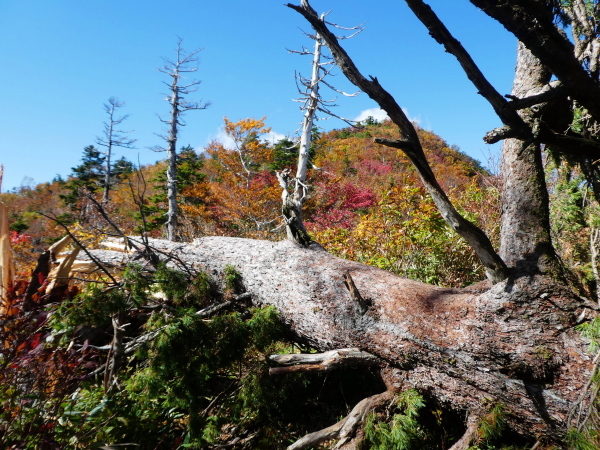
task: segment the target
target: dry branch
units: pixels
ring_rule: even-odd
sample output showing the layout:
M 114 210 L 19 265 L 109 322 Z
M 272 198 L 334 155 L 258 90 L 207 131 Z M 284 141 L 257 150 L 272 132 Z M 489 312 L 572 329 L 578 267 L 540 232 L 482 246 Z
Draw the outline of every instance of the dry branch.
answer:
M 402 145 L 402 150 L 411 161 L 445 221 L 472 247 L 484 266 L 489 279 L 495 282 L 504 280 L 508 275 L 507 267 L 494 249 L 489 239 L 482 230 L 459 214 L 439 184 L 426 158 L 415 128 L 393 96 L 383 88 L 375 77 L 368 79 L 361 73 L 347 53 L 340 45 L 336 37 L 319 18 L 313 9 L 306 0 L 300 6 L 289 4 L 286 5 L 303 15 L 325 42 L 336 62 L 346 77 L 361 90 L 371 97 L 387 114 L 400 131 L 407 145 Z
M 290 450 L 298 450 L 313 447 L 329 440 L 340 439 L 334 448 L 338 449 L 349 443 L 355 435 L 357 429 L 362 426 L 369 412 L 386 403 L 392 399 L 394 394 L 390 390 L 386 392 L 369 397 L 358 403 L 352 410 L 349 415 L 337 423 L 329 427 L 319 431 L 308 434 L 287 448 Z
M 269 360 L 284 367 L 274 367 L 269 370 L 270 375 L 275 375 L 296 372 L 307 372 L 312 371 L 321 372 L 325 372 L 340 368 L 362 366 L 371 366 L 380 364 L 380 360 L 374 356 L 357 348 L 332 350 L 324 353 L 306 354 L 296 354 L 274 355 L 269 356 Z

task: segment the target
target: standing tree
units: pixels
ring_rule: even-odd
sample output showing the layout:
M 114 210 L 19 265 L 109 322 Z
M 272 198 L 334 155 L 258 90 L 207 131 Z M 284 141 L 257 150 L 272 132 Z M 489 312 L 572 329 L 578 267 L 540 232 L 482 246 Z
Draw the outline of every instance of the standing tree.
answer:
M 110 190 L 113 183 L 113 169 L 111 165 L 111 159 L 115 147 L 132 149 L 136 140 L 128 138 L 126 135 L 129 131 L 118 130 L 119 125 L 129 117 L 128 115 L 116 117 L 117 110 L 123 106 L 125 102 L 120 102 L 112 96 L 104 106 L 105 111 L 108 116 L 108 121 L 104 122 L 104 128 L 103 135 L 96 139 L 97 144 L 105 148 L 104 154 L 105 158 L 103 201 L 108 203 Z
M 169 86 L 170 92 L 165 100 L 169 102 L 171 109 L 169 119 L 159 119 L 168 125 L 168 135 L 162 137 L 167 143 L 167 148 L 158 149 L 168 153 L 167 188 L 168 208 L 166 226 L 167 224 L 167 238 L 172 241 L 177 241 L 177 215 L 178 211 L 177 200 L 177 154 L 176 149 L 179 127 L 186 125 L 181 118 L 186 111 L 206 109 L 210 104 L 185 100 L 185 96 L 198 90 L 194 87 L 199 85 L 200 81 L 195 80 L 188 83 L 184 83 L 185 74 L 197 72 L 198 68 L 195 64 L 198 60 L 195 56 L 200 52 L 200 48 L 190 53 L 186 53 L 181 45 L 183 39 L 179 39 L 177 43 L 176 56 L 174 60 L 163 58 L 166 64 L 158 70 L 171 78 L 171 83 L 164 83 Z
M 301 96 L 297 101 L 302 103 L 304 114 L 299 145 L 297 169 L 295 178 L 290 179 L 290 170 L 285 170 L 276 173 L 279 182 L 283 190 L 282 195 L 282 210 L 285 221 L 288 239 L 307 247 L 311 241 L 304 224 L 302 210 L 308 194 L 307 173 L 311 143 L 315 123 L 319 111 L 329 116 L 337 117 L 329 108 L 334 101 L 327 101 L 322 98 L 319 92 L 321 82 L 334 91 L 347 96 L 353 96 L 357 94 L 347 94 L 336 89 L 326 82 L 325 78 L 330 72 L 334 62 L 329 58 L 323 61 L 324 56 L 322 52 L 325 43 L 318 32 L 308 36 L 314 40 L 314 50 L 292 51 L 304 55 L 309 55 L 313 57 L 310 78 L 305 78 L 298 74 L 297 79 Z M 362 30 L 359 26 L 350 30 L 359 30 L 352 35 L 344 38 L 350 38 Z M 324 23 L 326 14 L 322 14 L 319 19 Z
M 60 195 L 61 199 L 74 210 L 78 206 L 78 202 L 82 197 L 81 190 L 85 190 L 90 193 L 94 193 L 100 188 L 102 188 L 105 181 L 105 157 L 102 152 L 92 145 L 84 148 L 82 160 L 81 164 L 71 169 L 72 173 L 65 185 L 67 193 Z M 81 215 L 80 219 L 84 221 L 88 210 L 88 202 L 86 201 L 84 205 L 80 205 Z

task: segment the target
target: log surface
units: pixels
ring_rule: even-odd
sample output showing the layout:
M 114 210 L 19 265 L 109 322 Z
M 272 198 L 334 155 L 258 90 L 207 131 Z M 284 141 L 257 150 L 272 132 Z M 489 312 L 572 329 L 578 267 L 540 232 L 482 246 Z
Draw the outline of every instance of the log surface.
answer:
M 223 237 L 206 237 L 189 244 L 157 240 L 150 240 L 151 245 L 206 273 L 217 282 L 222 279 L 225 266 L 233 265 L 241 276 L 244 286 L 256 305 L 274 305 L 297 336 L 322 351 L 355 347 L 381 358 L 389 367 L 384 371 L 387 383 L 401 389 L 416 387 L 451 407 L 478 413 L 494 403 L 502 403 L 508 413 L 510 427 L 528 436 L 545 435 L 560 439 L 568 427 L 567 418 L 570 410 L 577 404 L 592 372 L 592 359 L 574 326 L 585 310 L 589 317 L 591 309 L 568 290 L 543 277 L 526 277 L 505 280 L 492 286 L 487 282 L 462 290 L 437 287 L 400 277 L 379 269 L 334 257 L 317 246 L 307 249 L 287 241 L 275 242 Z M 114 265 L 123 264 L 131 255 L 110 251 L 95 251 L 94 255 L 102 261 Z M 349 274 L 368 307 L 365 312 L 355 301 L 344 280 L 345 273 Z

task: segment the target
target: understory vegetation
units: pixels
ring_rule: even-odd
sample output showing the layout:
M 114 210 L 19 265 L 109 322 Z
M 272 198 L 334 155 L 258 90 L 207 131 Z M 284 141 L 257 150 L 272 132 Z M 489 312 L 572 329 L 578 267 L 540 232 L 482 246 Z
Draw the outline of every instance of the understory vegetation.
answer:
M 49 289 L 45 279 L 26 305 L 23 301 L 38 254 L 69 231 L 83 246 L 94 246 L 117 229 L 124 233 L 161 237 L 164 206 L 164 162 L 124 173 L 112 188 L 112 200 L 98 208 L 95 187 L 103 174 L 74 170 L 72 177 L 0 195 L 10 212 L 11 238 L 20 279 L 9 294 L 12 302 L 2 316 L 0 367 L 0 447 L 10 449 L 97 448 L 112 444 L 145 449 L 224 448 L 283 449 L 307 433 L 340 420 L 359 400 L 385 390 L 376 369 L 356 369 L 323 373 L 269 375 L 268 354 L 316 351 L 295 341 L 273 307 L 253 308 L 238 274 L 229 266 L 222 286 L 211 285 L 209 277 L 171 259 L 152 265 L 131 265 L 122 275 L 100 274 Z M 361 126 L 317 134 L 312 148 L 311 195 L 306 205 L 306 224 L 311 237 L 332 253 L 429 283 L 453 287 L 468 286 L 484 278 L 482 267 L 469 248 L 445 224 L 404 155 L 397 150 L 372 144 L 372 135 L 396 137 L 390 123 L 371 120 Z M 271 146 L 261 141 L 265 119 L 226 122 L 233 138 L 239 141 L 235 151 L 214 142 L 201 156 L 187 146 L 179 153 L 182 241 L 210 234 L 278 240 L 284 237 L 280 214 L 280 193 L 273 171 L 294 167 L 297 149 L 287 140 Z M 547 173 L 551 196 L 553 233 L 574 287 L 582 296 L 597 299 L 598 209 L 577 169 L 548 160 Z M 427 397 L 427 393 L 410 390 L 400 393 L 390 405 L 369 415 L 365 429 L 364 449 L 447 449 L 464 434 L 466 417 Z M 499 234 L 499 199 L 502 188 L 496 176 L 428 130 L 418 131 L 439 180 L 467 218 L 477 223 L 497 244 Z M 473 449 L 526 448 L 532 444 L 505 433 L 503 405 L 489 404 L 489 412 L 478 425 L 479 442 Z M 597 448 L 583 446 L 594 430 L 573 432 L 574 448 Z M 595 343 L 599 336 L 597 321 L 583 329 L 583 336 Z M 251 169 L 246 179 L 239 178 L 235 166 L 241 157 Z M 84 166 L 100 168 L 93 163 L 94 153 L 86 148 Z

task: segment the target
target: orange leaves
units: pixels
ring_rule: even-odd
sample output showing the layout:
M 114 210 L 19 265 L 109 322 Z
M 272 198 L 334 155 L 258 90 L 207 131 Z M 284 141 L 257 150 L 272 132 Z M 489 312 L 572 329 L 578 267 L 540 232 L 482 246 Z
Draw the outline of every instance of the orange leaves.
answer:
M 224 118 L 225 125 L 224 130 L 229 141 L 228 145 L 214 141 L 206 149 L 208 154 L 212 157 L 212 164 L 208 163 L 206 168 L 211 168 L 219 175 L 230 174 L 234 175 L 244 182 L 248 188 L 251 180 L 256 173 L 266 169 L 267 164 L 273 160 L 272 150 L 260 139 L 264 134 L 269 133 L 271 129 L 264 124 L 264 118 L 259 120 L 253 119 L 244 119 L 237 122 L 232 122 Z
M 266 116 L 260 119 L 243 119 L 237 122 L 232 122 L 226 117 L 224 117 L 225 129 L 226 134 L 235 140 L 242 140 L 245 135 L 256 133 L 261 134 L 265 134 L 271 131 L 271 127 L 266 127 L 264 123 Z
M 181 208 L 188 214 L 198 214 L 215 221 L 218 232 L 239 236 L 268 238 L 270 230 L 276 226 L 280 216 L 281 204 L 281 190 L 274 175 L 268 170 L 273 160 L 273 150 L 261 138 L 272 130 L 264 124 L 264 119 L 243 119 L 235 123 L 224 117 L 224 130 L 229 142 L 225 144 L 213 140 L 205 150 L 210 156 L 205 163 L 206 181 L 187 188 L 183 193 L 187 200 L 203 198 L 200 206 L 185 206 Z

